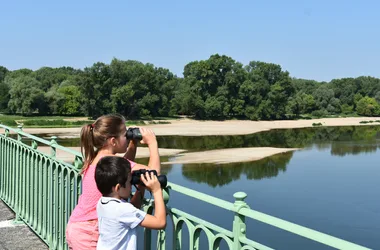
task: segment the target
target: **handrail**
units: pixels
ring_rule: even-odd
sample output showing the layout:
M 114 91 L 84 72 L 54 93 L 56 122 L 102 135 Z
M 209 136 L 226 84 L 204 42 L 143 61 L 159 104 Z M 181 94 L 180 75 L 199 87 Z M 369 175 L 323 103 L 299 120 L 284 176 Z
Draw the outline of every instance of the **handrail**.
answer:
M 264 223 L 284 230 L 304 237 L 338 249 L 356 249 L 367 250 L 370 249 L 338 238 L 321 232 L 298 225 L 294 223 L 283 220 L 251 209 L 243 208 L 237 213 L 245 216 Z
M 309 239 L 335 248 L 342 249 L 349 249 L 368 250 L 370 249 L 350 242 L 349 242 L 327 234 L 295 224 L 273 216 L 262 213 L 246 207 L 234 207 L 234 203 L 228 202 L 224 200 L 199 192 L 170 182 L 168 182 L 168 188 L 179 193 L 186 195 L 210 204 L 217 206 L 226 210 L 229 210 L 250 218 L 264 223 L 289 232 L 302 236 Z
M 22 127 L 20 124 L 17 129 L 6 126 L 2 124 L 0 124 L 0 128 L 6 129 L 5 130 L 7 136 L 8 131 L 12 131 L 19 136 L 21 141 L 21 136 L 32 139 L 34 142 L 38 142 L 43 144 L 52 148 L 54 154 L 57 149 L 65 152 L 75 156 L 74 160 L 74 164 L 68 166 L 70 167 L 79 172 L 79 171 L 82 167 L 83 161 L 83 157 L 81 153 L 77 151 L 68 148 L 60 145 L 56 142 L 56 136 L 52 136 L 50 141 L 35 136 L 22 131 Z
M 27 133 L 21 130 L 22 126 L 18 126 L 18 129 L 13 128 L 0 124 L 0 127 L 5 129 L 6 130 L 12 131 L 16 133 L 17 134 L 21 135 L 34 140 L 41 143 L 52 147 L 56 149 L 58 149 L 82 158 L 82 154 L 79 152 L 60 145 L 59 144 L 55 144 L 50 141 L 43 139 L 33 135 Z
M 168 185 L 168 188 L 188 196 L 208 203 L 222 208 L 227 210 L 234 211 L 234 204 L 218 198 L 199 192 L 179 185 L 169 182 L 168 182 L 167 187 Z

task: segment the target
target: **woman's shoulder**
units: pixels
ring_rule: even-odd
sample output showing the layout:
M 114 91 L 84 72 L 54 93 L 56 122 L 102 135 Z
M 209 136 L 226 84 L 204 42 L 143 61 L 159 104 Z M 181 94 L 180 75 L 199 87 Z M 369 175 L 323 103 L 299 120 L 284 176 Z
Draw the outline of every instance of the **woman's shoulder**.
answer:
M 128 159 L 123 156 L 112 154 L 103 154 L 99 156 L 96 156 L 93 161 L 89 164 L 89 169 L 90 167 L 95 168 L 97 164 L 103 157 L 112 156 L 124 158 L 130 162 L 131 167 L 132 169 L 135 165 L 139 165 L 137 163 L 132 160 Z

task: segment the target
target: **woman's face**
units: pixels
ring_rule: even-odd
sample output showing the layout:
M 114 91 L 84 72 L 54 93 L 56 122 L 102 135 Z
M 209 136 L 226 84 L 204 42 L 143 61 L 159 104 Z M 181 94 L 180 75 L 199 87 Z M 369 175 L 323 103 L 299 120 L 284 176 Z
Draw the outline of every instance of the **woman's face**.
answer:
M 129 140 L 126 139 L 126 128 L 124 124 L 122 125 L 121 126 L 121 131 L 119 136 L 117 137 L 115 137 L 115 153 L 125 153 L 129 144 Z

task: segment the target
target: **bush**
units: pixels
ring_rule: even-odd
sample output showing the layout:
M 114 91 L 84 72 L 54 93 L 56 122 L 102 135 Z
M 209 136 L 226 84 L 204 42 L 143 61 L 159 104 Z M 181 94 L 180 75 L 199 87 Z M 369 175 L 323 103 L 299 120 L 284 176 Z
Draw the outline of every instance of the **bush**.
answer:
M 316 110 L 312 112 L 312 116 L 320 118 L 320 117 L 324 117 L 328 115 L 328 112 L 325 110 Z
M 18 125 L 14 119 L 13 118 L 3 117 L 0 116 L 0 124 L 2 124 L 8 126 L 16 126 Z
M 24 126 L 42 126 L 40 127 L 47 126 L 57 126 L 68 127 L 81 126 L 89 123 L 89 121 L 66 121 L 62 119 L 47 120 L 35 119 L 29 119 L 31 120 L 27 120 L 23 121 Z

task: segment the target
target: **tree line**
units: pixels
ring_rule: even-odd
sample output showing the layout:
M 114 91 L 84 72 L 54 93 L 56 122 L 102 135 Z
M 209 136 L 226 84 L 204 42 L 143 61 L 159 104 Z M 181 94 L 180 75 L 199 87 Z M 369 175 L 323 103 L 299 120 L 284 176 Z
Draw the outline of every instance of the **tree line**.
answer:
M 322 82 L 291 77 L 289 73 L 276 64 L 257 61 L 251 61 L 248 65 L 244 65 L 225 55 L 214 54 L 208 60 L 194 61 L 184 66 L 183 77 L 178 77 L 167 69 L 131 60 L 125 61 L 114 58 L 110 64 L 98 62 L 82 70 L 69 67 L 54 68 L 44 67 L 34 71 L 29 69 L 10 70 L 0 65 L 0 112 L 8 114 L 37 115 L 76 115 L 95 117 L 108 113 L 121 113 L 130 119 L 187 115 L 199 119 L 241 119 L 260 120 L 293 119 L 306 115 L 317 117 L 332 115 L 349 115 L 380 116 L 380 79 L 368 76 L 334 79 L 329 82 Z

